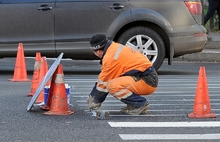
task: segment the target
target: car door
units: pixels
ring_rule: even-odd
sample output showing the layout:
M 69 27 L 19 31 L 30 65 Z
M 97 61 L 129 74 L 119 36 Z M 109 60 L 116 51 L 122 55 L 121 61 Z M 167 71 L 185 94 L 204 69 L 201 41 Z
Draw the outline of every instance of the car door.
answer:
M 55 56 L 54 30 L 54 10 L 55 0 L 0 0 L 0 56 L 12 56 L 16 56 L 16 52 L 18 47 L 18 43 L 24 43 L 24 51 L 26 56 L 35 56 L 35 52 L 40 52 L 43 54 L 41 55 Z
M 125 12 L 129 13 L 129 4 L 128 0 L 82 0 L 84 1 L 78 0 L 56 0 L 55 19 L 55 31 L 56 51 L 59 53 L 64 51 L 64 56 L 73 58 L 86 59 L 94 58 L 94 55 L 90 49 L 89 40 L 94 34 L 99 33 L 105 33 L 110 39 L 113 35 L 109 33 L 117 32 L 115 31 L 110 31 L 113 21 L 117 21 L 117 18 Z

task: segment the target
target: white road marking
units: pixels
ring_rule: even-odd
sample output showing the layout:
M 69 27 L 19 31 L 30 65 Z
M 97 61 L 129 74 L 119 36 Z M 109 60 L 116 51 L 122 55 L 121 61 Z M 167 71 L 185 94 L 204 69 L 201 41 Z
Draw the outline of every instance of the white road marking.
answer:
M 184 109 L 178 109 L 174 107 L 170 110 L 171 109 L 166 109 L 160 110 L 153 106 L 174 106 L 172 105 L 181 106 L 185 106 L 189 105 L 193 106 L 194 97 L 196 92 L 197 82 L 198 77 L 188 77 L 171 79 L 167 79 L 162 77 L 159 78 L 159 86 L 156 92 L 149 96 L 149 101 L 152 102 L 151 105 L 153 109 L 148 111 L 152 114 L 140 115 L 125 115 L 115 114 L 111 115 L 111 111 L 115 112 L 119 112 L 119 110 L 106 110 L 110 112 L 110 117 L 150 117 L 161 116 L 170 117 L 168 116 L 174 117 L 183 116 L 187 117 L 187 114 L 191 112 L 193 108 L 182 110 Z M 152 128 L 177 128 L 177 129 L 181 127 L 186 128 L 203 128 L 201 127 L 210 128 L 220 128 L 220 121 L 205 121 L 200 122 L 196 121 L 197 122 L 108 122 L 111 127 L 124 127 L 129 129 L 130 127 L 139 128 L 143 127 Z M 207 133 L 203 134 L 178 134 L 178 130 L 176 134 L 118 134 L 124 140 L 169 140 L 208 140 L 214 139 L 219 140 L 220 138 L 220 134 L 216 133 L 211 134 Z M 94 82 L 97 80 L 95 76 L 94 79 L 81 79 L 77 78 L 77 79 L 68 78 L 64 80 L 73 84 L 72 97 L 75 98 L 78 106 L 87 106 L 86 100 L 77 100 L 77 99 L 82 98 L 87 98 L 91 90 L 94 85 Z M 219 84 L 220 80 L 211 77 L 210 80 L 213 81 L 207 82 L 208 88 L 213 90 L 209 91 L 210 97 L 213 97 L 211 104 L 213 106 L 219 105 L 217 97 L 219 96 Z M 118 103 L 117 104 L 118 100 L 113 100 L 111 95 L 107 96 L 111 99 L 108 99 L 104 102 L 108 104 L 103 104 L 104 107 L 113 106 L 126 106 L 122 103 Z M 177 99 L 157 100 L 156 97 L 162 97 L 164 98 L 173 96 L 177 97 Z M 168 90 L 167 86 L 177 87 L 176 86 L 182 86 L 177 90 Z M 218 107 L 215 107 L 214 111 L 219 111 Z M 192 90 L 185 90 L 186 87 Z M 168 103 L 164 104 L 163 101 L 168 102 Z M 90 113 L 87 109 L 85 112 Z M 166 113 L 168 110 L 171 114 Z M 168 82 L 168 85 L 163 83 Z M 159 104 L 154 103 L 159 101 Z M 220 114 L 215 113 L 216 115 L 220 115 Z M 181 104 L 177 103 L 181 101 Z M 174 104 L 171 102 L 177 102 Z M 187 112 L 184 115 L 183 112 Z
M 203 122 L 108 122 L 111 127 L 220 127 L 220 121 L 205 121 Z
M 194 104 L 182 104 L 178 103 L 180 104 L 177 103 L 175 104 L 150 104 L 150 106 L 191 106 Z M 115 107 L 120 106 L 124 106 L 124 104 L 120 103 L 122 104 L 102 104 L 102 106 L 108 106 L 112 107 L 117 106 Z M 78 106 L 89 106 L 86 104 L 78 104 Z M 212 106 L 217 105 L 219 105 L 219 103 L 212 103 Z
M 178 93 L 176 94 L 174 95 L 176 96 L 195 96 L 195 92 L 194 94 L 195 90 L 194 92 L 188 92 L 184 91 L 186 92 L 182 91 L 166 91 L 168 92 L 165 91 L 163 92 L 154 92 L 154 94 L 162 94 L 160 95 L 156 95 L 159 96 L 175 96 L 173 95 L 172 94 L 173 93 Z M 85 92 L 86 91 L 78 92 L 77 92 L 73 90 L 71 94 L 89 94 L 90 92 L 91 91 L 87 91 Z M 187 93 L 191 93 L 191 95 L 184 95 Z M 167 94 L 171 94 L 171 95 L 165 95 Z M 76 86 L 75 88 L 77 88 Z M 81 89 L 83 89 L 82 87 Z M 179 95 L 180 94 L 182 95 Z M 219 97 L 219 94 L 218 95 Z
M 124 140 L 207 140 L 220 139 L 220 134 L 119 134 L 120 137 Z

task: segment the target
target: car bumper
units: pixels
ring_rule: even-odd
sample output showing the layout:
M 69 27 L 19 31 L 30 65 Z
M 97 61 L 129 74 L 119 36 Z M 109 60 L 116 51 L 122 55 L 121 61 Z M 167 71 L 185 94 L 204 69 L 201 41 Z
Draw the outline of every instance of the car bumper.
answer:
M 180 36 L 175 35 L 175 37 L 170 37 L 171 45 L 173 45 L 174 50 L 173 48 L 174 53 L 173 57 L 176 57 L 181 56 L 185 54 L 196 53 L 196 52 L 200 52 L 204 49 L 205 45 L 207 42 L 207 36 L 205 28 L 202 25 L 201 27 L 201 31 L 198 32 L 198 31 L 191 32 L 186 35 L 178 35 Z

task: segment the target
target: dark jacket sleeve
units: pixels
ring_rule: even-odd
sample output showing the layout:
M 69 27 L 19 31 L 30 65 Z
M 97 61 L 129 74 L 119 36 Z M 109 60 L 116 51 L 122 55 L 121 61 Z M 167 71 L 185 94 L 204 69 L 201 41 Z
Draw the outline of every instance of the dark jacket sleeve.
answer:
M 109 93 L 98 91 L 96 88 L 97 83 L 96 82 L 90 94 L 93 98 L 94 96 L 94 102 L 97 103 L 102 103 L 106 98 L 108 94 Z

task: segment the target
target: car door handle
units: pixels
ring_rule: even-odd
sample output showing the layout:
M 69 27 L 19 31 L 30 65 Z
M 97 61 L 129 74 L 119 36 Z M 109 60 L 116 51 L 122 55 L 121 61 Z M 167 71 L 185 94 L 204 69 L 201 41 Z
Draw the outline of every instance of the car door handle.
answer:
M 44 11 L 48 10 L 52 10 L 52 7 L 48 5 L 40 5 L 42 6 L 38 7 L 38 10 Z
M 110 9 L 115 9 L 116 10 L 124 8 L 124 5 L 122 5 L 118 3 L 114 3 L 111 7 L 110 5 Z

